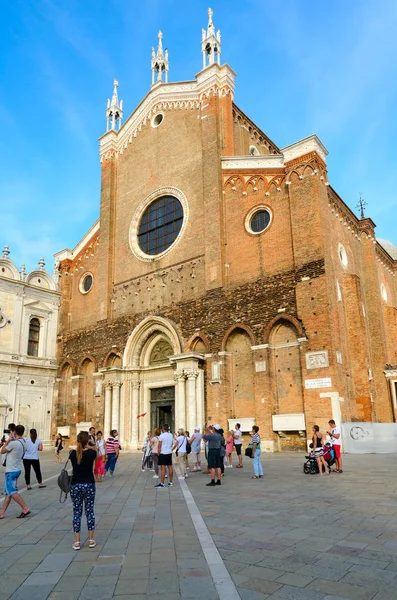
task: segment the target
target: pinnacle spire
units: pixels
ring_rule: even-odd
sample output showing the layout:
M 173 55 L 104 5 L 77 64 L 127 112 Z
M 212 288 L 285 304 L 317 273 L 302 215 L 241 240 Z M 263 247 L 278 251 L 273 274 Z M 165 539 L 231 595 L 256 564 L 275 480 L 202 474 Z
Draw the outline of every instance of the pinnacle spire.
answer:
M 114 79 L 113 85 L 113 89 L 112 100 L 108 99 L 107 104 L 106 116 L 107 126 L 106 131 L 113 130 L 118 131 L 121 127 L 123 112 L 123 101 L 121 100 L 119 104 L 118 93 L 118 80 Z
M 158 44 L 157 53 L 152 46 L 151 72 L 152 70 L 152 85 L 159 82 L 163 82 L 163 71 L 164 73 L 164 83 L 168 83 L 168 73 L 169 69 L 168 54 L 168 49 L 163 50 L 163 43 L 162 45 L 163 34 L 161 30 L 158 33 Z
M 202 29 L 202 43 L 201 41 L 203 60 L 203 69 L 217 61 L 220 66 L 221 50 L 221 34 L 219 29 L 215 34 L 215 26 L 212 19 L 214 12 L 211 8 L 208 8 L 208 21 L 207 30 Z

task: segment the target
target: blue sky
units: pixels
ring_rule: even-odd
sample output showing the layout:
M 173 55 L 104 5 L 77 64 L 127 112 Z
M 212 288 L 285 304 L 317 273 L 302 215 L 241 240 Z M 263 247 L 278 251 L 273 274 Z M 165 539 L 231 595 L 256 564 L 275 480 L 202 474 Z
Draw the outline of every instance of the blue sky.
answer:
M 1 112 L 0 245 L 8 243 L 17 266 L 24 262 L 32 270 L 43 254 L 51 271 L 54 252 L 75 245 L 99 215 L 100 169 L 97 138 L 104 132 L 106 100 L 111 96 L 113 79 L 118 78 L 120 97 L 124 99 L 125 116 L 129 115 L 149 89 L 151 46 L 156 44 L 158 28 L 163 30 L 165 47 L 169 48 L 171 81 L 192 79 L 201 68 L 201 28 L 206 26 L 208 1 L 196 0 L 190 2 L 149 0 L 15 0 L 3 4 L 0 31 L 0 108 Z M 329 181 L 350 207 L 355 208 L 360 191 L 368 203 L 367 213 L 377 224 L 377 235 L 397 243 L 395 178 L 397 163 L 397 2 L 393 0 L 327 1 L 290 0 L 216 0 L 211 3 L 216 28 L 222 31 L 223 62 L 228 62 L 237 73 L 235 102 L 280 148 L 316 132 L 329 151 Z

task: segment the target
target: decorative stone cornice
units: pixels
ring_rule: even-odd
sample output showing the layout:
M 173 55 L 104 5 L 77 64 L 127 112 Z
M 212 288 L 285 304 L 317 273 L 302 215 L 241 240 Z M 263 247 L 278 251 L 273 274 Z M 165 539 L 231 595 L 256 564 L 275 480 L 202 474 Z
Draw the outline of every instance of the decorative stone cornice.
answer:
M 226 64 L 221 66 L 217 64 L 212 64 L 197 75 L 195 81 L 171 83 L 160 83 L 154 86 L 127 120 L 119 131 L 109 131 L 99 138 L 101 162 L 114 157 L 116 158 L 125 151 L 139 133 L 150 121 L 157 112 L 171 110 L 190 110 L 199 109 L 202 103 L 212 95 L 221 96 L 230 95 L 233 99 L 235 72 Z

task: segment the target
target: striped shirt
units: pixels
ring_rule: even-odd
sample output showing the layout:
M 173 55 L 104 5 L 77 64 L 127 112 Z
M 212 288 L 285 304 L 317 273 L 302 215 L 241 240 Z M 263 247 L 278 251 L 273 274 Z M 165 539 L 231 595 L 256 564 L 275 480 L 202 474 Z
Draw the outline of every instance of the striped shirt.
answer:
M 260 435 L 257 433 L 256 433 L 252 436 L 251 441 L 251 443 L 252 445 L 256 443 L 258 446 L 260 443 Z
M 116 453 L 119 447 L 119 442 L 117 438 L 109 437 L 106 441 L 106 454 Z

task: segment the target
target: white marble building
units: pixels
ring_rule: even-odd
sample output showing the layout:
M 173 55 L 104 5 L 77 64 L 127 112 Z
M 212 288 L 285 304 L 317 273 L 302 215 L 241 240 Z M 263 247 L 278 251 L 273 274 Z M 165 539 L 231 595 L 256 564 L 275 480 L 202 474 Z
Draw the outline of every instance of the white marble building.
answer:
M 56 281 L 46 272 L 44 260 L 40 259 L 38 269 L 26 274 L 24 265 L 18 270 L 9 256 L 9 247 L 5 246 L 0 262 L 0 423 L 1 433 L 9 422 L 24 424 L 26 429 L 36 428 L 39 436 L 45 443 L 50 443 L 50 430 L 53 396 L 57 365 L 56 360 L 56 341 L 59 304 L 59 295 Z

